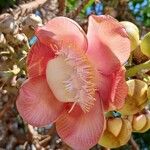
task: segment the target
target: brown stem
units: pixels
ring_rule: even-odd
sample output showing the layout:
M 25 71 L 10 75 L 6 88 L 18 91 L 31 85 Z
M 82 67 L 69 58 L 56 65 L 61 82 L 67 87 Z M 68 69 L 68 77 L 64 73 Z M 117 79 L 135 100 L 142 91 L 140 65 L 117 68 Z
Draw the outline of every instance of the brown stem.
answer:
M 140 150 L 138 145 L 135 141 L 131 135 L 130 141 L 129 139 L 129 142 L 132 146 L 132 150 Z
M 65 13 L 65 0 L 58 0 L 58 4 L 59 4 L 58 8 L 59 10 L 58 15 L 62 15 L 62 17 Z
M 80 5 L 76 8 L 74 9 L 76 10 L 74 10 L 68 14 L 67 13 L 67 17 L 72 18 L 72 19 L 76 18 L 81 11 L 84 7 L 89 1 L 90 0 L 83 0 Z
M 5 113 L 6 115 L 6 111 L 7 113 L 12 107 L 12 106 L 14 103 L 16 99 L 17 94 L 13 96 L 15 97 L 11 100 L 11 96 L 10 99 L 5 105 L 4 105 L 2 110 L 0 112 L 0 121 L 3 117 Z
M 34 1 L 24 4 L 18 6 L 17 9 L 13 10 L 12 13 L 12 14 L 16 20 L 19 16 L 20 16 L 30 13 L 34 10 L 41 6 L 48 1 L 46 0 L 34 0 Z M 1 15 L 0 16 L 0 23 L 4 18 L 5 20 L 6 15 L 7 16 L 11 14 L 5 13 Z

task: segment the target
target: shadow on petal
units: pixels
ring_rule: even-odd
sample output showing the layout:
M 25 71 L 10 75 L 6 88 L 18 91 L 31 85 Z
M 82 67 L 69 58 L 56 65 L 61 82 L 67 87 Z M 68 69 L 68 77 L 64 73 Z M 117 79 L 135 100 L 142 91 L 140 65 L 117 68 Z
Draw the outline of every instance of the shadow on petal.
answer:
M 22 86 L 20 90 L 19 95 L 16 102 L 17 108 L 20 114 L 25 121 L 30 124 L 34 126 L 38 126 L 39 127 L 47 125 L 55 121 L 63 111 L 64 107 L 63 108 L 64 104 L 60 102 L 56 99 L 51 91 L 48 86 L 46 80 L 45 76 L 39 76 L 39 77 L 26 80 Z

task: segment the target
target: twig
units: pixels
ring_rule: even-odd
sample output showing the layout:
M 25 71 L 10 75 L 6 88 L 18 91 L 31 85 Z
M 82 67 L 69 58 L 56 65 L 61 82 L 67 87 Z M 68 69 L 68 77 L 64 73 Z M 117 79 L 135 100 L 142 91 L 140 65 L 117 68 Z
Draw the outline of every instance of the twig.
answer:
M 62 17 L 65 13 L 65 0 L 58 0 L 58 4 L 59 4 L 58 8 L 59 10 L 58 15 L 62 15 Z
M 130 68 L 126 71 L 126 77 L 130 77 L 135 76 L 139 71 L 140 73 L 140 71 L 145 69 L 150 70 L 150 60 L 147 61 L 141 64 L 134 66 Z
M 8 110 L 9 112 L 9 109 L 11 109 L 13 103 L 14 105 L 14 103 L 16 99 L 16 97 L 17 93 L 11 101 L 11 97 L 10 99 L 4 106 L 2 110 L 0 112 L 0 121 L 4 115 Z
M 67 18 L 68 17 L 73 19 L 76 18 L 81 11 L 84 7 L 89 1 L 90 0 L 83 0 L 81 3 L 76 9 L 71 12 L 67 14 Z
M 140 150 L 138 145 L 135 141 L 131 135 L 130 141 L 129 139 L 129 142 L 132 146 L 132 150 Z
M 40 135 L 35 129 L 34 131 L 34 127 L 28 124 L 28 138 L 29 142 L 33 142 L 34 143 L 36 148 L 41 150 L 45 144 L 49 142 L 51 140 L 51 136 L 49 135 Z
M 24 4 L 18 6 L 17 9 L 13 10 L 12 13 L 12 14 L 14 17 L 16 19 L 20 16 L 24 15 L 28 13 L 30 13 L 34 10 L 41 6 L 48 1 L 46 0 L 34 0 L 34 1 Z M 11 15 L 11 14 L 5 13 L 1 15 L 0 16 L 0 22 L 4 19 L 5 19 L 6 16 Z

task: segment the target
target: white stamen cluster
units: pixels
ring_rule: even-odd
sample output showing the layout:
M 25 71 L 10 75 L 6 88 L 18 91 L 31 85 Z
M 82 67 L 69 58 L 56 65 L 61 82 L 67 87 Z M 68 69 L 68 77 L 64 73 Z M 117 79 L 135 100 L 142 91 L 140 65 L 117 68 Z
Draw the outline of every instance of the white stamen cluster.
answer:
M 73 69 L 73 72 L 67 80 L 63 81 L 64 86 L 65 90 L 69 93 L 71 93 L 75 91 L 76 93 L 73 99 L 74 103 L 72 106 L 72 107 L 69 112 L 71 112 L 76 103 L 78 103 L 81 107 L 84 112 L 89 112 L 89 111 L 94 104 L 95 98 L 95 81 L 94 70 L 88 59 L 86 55 L 79 52 L 74 51 L 71 47 L 68 46 L 68 48 L 62 49 L 56 53 L 59 56 L 63 57 L 66 63 L 70 65 Z

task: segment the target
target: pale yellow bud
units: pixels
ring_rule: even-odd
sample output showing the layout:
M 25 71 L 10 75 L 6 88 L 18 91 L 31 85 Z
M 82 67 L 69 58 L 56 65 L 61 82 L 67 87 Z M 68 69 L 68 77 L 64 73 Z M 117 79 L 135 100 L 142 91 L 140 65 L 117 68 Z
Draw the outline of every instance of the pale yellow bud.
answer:
M 107 127 L 108 131 L 110 131 L 114 136 L 118 136 L 122 127 L 122 120 L 120 118 L 116 118 L 114 119 L 113 117 L 111 120 L 110 118 L 107 122 Z
M 147 121 L 147 122 L 143 129 L 140 130 L 140 133 L 143 133 L 149 130 L 150 128 L 150 111 L 148 111 L 147 114 L 145 114 Z
M 150 32 L 148 33 L 147 33 L 141 41 L 141 44 L 140 45 L 142 53 L 148 57 L 150 57 Z
M 126 144 L 130 138 L 132 130 L 131 123 L 127 119 L 117 118 L 110 118 L 108 119 L 107 120 L 107 125 L 102 137 L 101 138 L 98 143 L 103 146 L 109 148 L 116 148 Z
M 131 124 L 132 124 L 133 132 L 136 132 L 143 133 L 149 130 L 150 128 L 150 111 L 146 111 L 146 112 L 142 114 L 138 114 L 137 116 L 137 114 L 132 116 L 132 117 L 130 116 L 129 118 L 133 118 L 131 119 L 127 119 L 130 120 Z
M 131 22 L 127 21 L 121 21 L 120 23 L 124 26 L 128 34 L 130 41 L 131 45 L 131 49 L 132 51 L 136 49 L 139 44 L 139 30 L 137 26 Z
M 145 126 L 147 121 L 145 116 L 146 115 L 142 114 L 138 116 L 134 116 L 132 124 L 133 128 L 133 130 L 139 131 L 140 130 Z
M 141 111 L 145 106 L 145 104 L 146 106 L 148 101 L 147 96 L 147 91 L 148 85 L 143 81 L 135 79 L 127 81 L 128 87 L 128 94 L 126 98 L 124 106 L 120 109 L 117 111 L 121 112 L 122 115 L 131 115 L 136 114 L 136 113 Z

